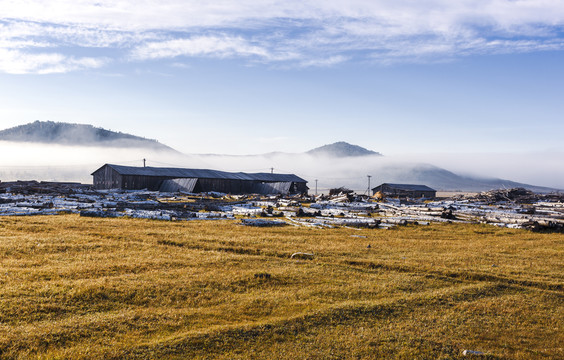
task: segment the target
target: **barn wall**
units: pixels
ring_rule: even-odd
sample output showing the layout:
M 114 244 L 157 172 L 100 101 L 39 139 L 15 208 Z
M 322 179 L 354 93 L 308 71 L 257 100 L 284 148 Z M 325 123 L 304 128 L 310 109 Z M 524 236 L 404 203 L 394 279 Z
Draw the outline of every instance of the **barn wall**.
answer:
M 122 184 L 122 176 L 110 167 L 106 166 L 93 173 L 93 184 L 95 189 L 112 189 L 121 188 Z
M 435 197 L 436 193 L 437 192 L 429 191 L 416 190 L 414 191 L 403 191 L 403 192 L 399 194 L 402 195 L 414 198 L 423 198 L 421 197 L 427 198 L 431 198 Z
M 258 188 L 265 182 L 244 180 L 220 179 L 199 179 L 197 185 L 194 189 L 194 192 L 221 192 L 231 194 L 249 194 L 256 193 Z M 290 193 L 294 194 L 299 193 L 307 193 L 308 188 L 304 182 L 294 182 L 290 188 Z
M 178 178 L 165 180 L 161 183 L 159 189 L 160 192 L 183 192 L 194 193 L 198 180 L 197 178 Z
M 307 194 L 309 188 L 307 186 L 305 182 L 294 182 L 290 192 L 294 194 Z
M 249 181 L 238 180 L 228 179 L 212 179 L 200 178 L 196 187 L 194 191 L 203 192 L 221 192 L 231 194 L 239 194 L 246 193 L 245 188 L 246 188 L 245 183 L 249 183 Z
M 375 194 L 377 191 L 382 192 L 384 195 L 398 197 L 404 197 L 419 198 L 423 197 L 428 198 L 434 198 L 436 195 L 436 191 L 412 190 L 405 190 L 392 187 L 388 186 L 379 186 L 373 189 Z
M 436 196 L 436 192 L 428 191 L 418 191 L 416 197 L 419 197 L 432 198 Z
M 164 180 L 170 179 L 170 177 L 147 176 L 139 175 L 124 175 L 121 188 L 127 190 L 139 190 L 146 189 L 152 191 L 158 191 L 161 185 Z

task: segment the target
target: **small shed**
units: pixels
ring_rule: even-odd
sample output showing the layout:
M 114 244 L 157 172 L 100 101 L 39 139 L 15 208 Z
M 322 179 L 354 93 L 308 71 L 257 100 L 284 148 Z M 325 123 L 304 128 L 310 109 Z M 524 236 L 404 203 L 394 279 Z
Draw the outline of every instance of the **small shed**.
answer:
M 205 169 L 168 168 L 152 167 L 136 167 L 106 164 L 92 173 L 94 188 L 99 189 L 147 190 L 173 192 L 181 191 L 198 193 L 203 192 L 219 192 L 233 194 L 306 194 L 308 189 L 307 181 L 293 174 L 251 173 L 236 173 Z
M 436 190 L 433 189 L 425 185 L 413 184 L 400 184 L 384 183 L 372 189 L 373 195 L 380 191 L 384 196 L 393 197 L 399 197 L 422 198 L 434 198 L 436 195 Z

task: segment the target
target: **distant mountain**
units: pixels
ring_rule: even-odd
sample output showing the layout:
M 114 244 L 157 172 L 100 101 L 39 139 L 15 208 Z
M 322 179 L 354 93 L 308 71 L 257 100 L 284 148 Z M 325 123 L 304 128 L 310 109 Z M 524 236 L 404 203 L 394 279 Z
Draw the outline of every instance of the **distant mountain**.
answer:
M 352 157 L 372 155 L 381 155 L 380 153 L 367 149 L 357 145 L 353 145 L 346 142 L 341 141 L 335 143 L 326 145 L 307 151 L 306 153 L 311 155 L 331 157 Z
M 25 142 L 65 145 L 94 146 L 101 146 L 127 148 L 149 148 L 154 150 L 175 151 L 175 150 L 152 139 L 148 139 L 124 133 L 107 130 L 90 125 L 76 124 L 48 121 L 35 121 L 35 122 L 15 127 L 0 131 L 0 141 Z
M 486 191 L 494 189 L 506 189 L 520 187 L 526 188 L 532 191 L 540 193 L 546 193 L 558 191 L 557 189 L 527 184 L 496 178 L 482 178 L 462 176 L 436 166 L 425 164 L 418 164 L 410 165 L 405 164 L 401 165 L 388 165 L 378 169 L 375 173 L 379 175 L 376 177 L 384 182 L 390 182 L 424 184 L 441 191 L 454 191 L 477 192 Z

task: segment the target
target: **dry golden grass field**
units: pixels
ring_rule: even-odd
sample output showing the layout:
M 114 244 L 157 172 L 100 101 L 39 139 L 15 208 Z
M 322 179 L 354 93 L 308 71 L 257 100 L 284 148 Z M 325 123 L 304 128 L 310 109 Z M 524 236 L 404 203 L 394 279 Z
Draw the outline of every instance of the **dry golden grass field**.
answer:
M 74 214 L 48 217 L 0 217 L 0 359 L 417 359 L 564 359 L 564 234 L 542 234 L 478 225 L 437 224 L 424 227 L 400 227 L 390 230 L 375 230 L 241 227 L 236 221 L 167 222 L 147 220 L 82 218 Z M 314 259 L 290 259 L 291 254 L 298 251 L 315 253 Z M 481 356 L 463 356 L 465 348 L 486 353 Z

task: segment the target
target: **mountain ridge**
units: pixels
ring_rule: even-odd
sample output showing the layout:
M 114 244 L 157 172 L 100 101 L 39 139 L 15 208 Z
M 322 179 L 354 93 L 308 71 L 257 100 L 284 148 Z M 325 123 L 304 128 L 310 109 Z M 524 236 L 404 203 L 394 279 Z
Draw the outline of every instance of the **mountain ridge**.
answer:
M 0 140 L 5 141 L 67 145 L 94 146 L 106 146 L 127 148 L 128 147 L 147 147 L 157 150 L 176 151 L 176 150 L 153 139 L 149 139 L 125 133 L 113 131 L 95 127 L 92 125 L 67 123 L 63 122 L 43 121 L 36 120 L 35 122 L 17 126 L 0 131 Z
M 305 154 L 313 156 L 333 157 L 337 157 L 341 158 L 348 157 L 375 156 L 383 156 L 380 152 L 372 151 L 360 146 L 348 143 L 343 141 L 325 145 L 299 153 L 294 153 L 279 151 L 257 154 L 232 155 L 230 154 L 216 154 L 212 153 L 198 154 L 196 155 L 214 157 L 212 156 L 241 157 L 255 157 L 260 156 L 271 157 L 289 155 L 300 155 Z
M 317 155 L 337 157 L 352 157 L 373 155 L 382 156 L 382 154 L 378 152 L 372 151 L 360 146 L 351 144 L 343 141 L 339 141 L 334 143 L 321 146 L 310 150 L 305 153 L 312 155 Z
M 438 167 L 434 165 L 421 163 L 411 166 L 395 167 L 384 167 L 381 169 L 382 173 L 394 174 L 392 180 L 397 179 L 403 180 L 403 183 L 416 182 L 430 186 L 439 191 L 483 192 L 495 189 L 523 187 L 535 192 L 544 193 L 559 191 L 560 189 L 517 182 L 505 179 L 470 176 L 465 176 L 454 173 L 446 169 Z M 384 181 L 387 182 L 395 182 L 393 181 Z

